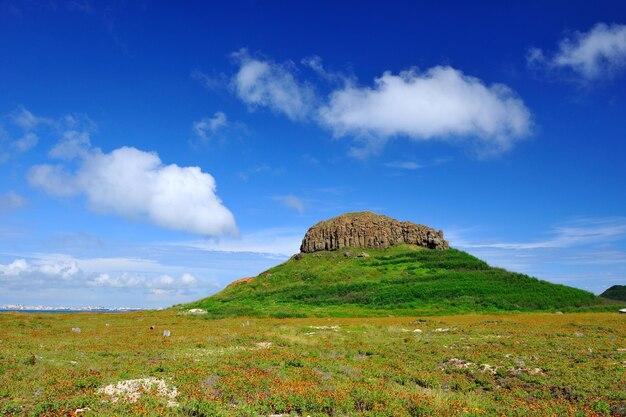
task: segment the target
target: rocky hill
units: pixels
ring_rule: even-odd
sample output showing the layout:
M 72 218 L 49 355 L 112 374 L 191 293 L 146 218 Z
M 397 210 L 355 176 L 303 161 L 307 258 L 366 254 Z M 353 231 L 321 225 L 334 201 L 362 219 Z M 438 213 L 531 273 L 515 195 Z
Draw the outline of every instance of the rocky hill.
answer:
M 550 283 L 529 276 L 495 268 L 467 253 L 448 247 L 442 233 L 423 225 L 417 225 L 370 213 L 351 213 L 318 223 L 309 230 L 303 240 L 302 251 L 287 261 L 256 276 L 236 281 L 217 294 L 180 307 L 183 311 L 196 308 L 206 310 L 208 317 L 319 317 L 408 316 L 473 312 L 516 311 L 574 311 L 580 308 L 602 308 L 611 302 L 579 289 Z
M 442 230 L 437 231 L 430 227 L 420 224 L 419 225 L 406 221 L 402 222 L 383 215 L 367 212 L 349 213 L 327 220 L 318 223 L 309 229 L 305 235 L 300 249 L 302 253 L 310 253 L 318 251 L 332 251 L 348 247 L 359 248 L 375 248 L 380 249 L 402 244 L 415 245 L 431 249 L 445 249 L 449 247 Z

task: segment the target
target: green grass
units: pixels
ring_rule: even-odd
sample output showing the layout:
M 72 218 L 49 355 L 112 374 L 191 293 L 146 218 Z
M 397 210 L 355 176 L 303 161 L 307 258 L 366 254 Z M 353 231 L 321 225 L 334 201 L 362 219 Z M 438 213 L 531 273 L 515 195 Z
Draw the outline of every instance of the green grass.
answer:
M 596 310 L 608 309 L 615 310 L 615 306 L 589 292 L 540 280 L 524 275 L 492 267 L 483 261 L 464 252 L 453 249 L 438 251 L 409 246 L 396 246 L 384 250 L 351 248 L 345 249 L 354 254 L 367 253 L 369 257 L 345 257 L 342 252 L 320 252 L 304 254 L 300 260 L 292 259 L 261 274 L 251 281 L 233 284 L 216 295 L 179 307 L 183 309 L 204 308 L 212 318 L 245 316 L 264 317 L 351 317 L 428 315 L 470 312 L 525 311 L 569 311 L 580 308 Z

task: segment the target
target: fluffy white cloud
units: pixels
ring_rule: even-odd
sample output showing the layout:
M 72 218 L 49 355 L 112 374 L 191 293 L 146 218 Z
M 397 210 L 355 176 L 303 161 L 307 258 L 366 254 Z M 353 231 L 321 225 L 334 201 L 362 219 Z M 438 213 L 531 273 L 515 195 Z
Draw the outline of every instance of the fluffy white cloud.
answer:
M 15 259 L 12 263 L 5 265 L 0 264 L 0 276 L 13 277 L 17 277 L 26 272 L 30 271 L 31 268 L 27 261 L 23 259 Z
M 196 136 L 200 139 L 204 141 L 208 141 L 211 137 L 221 129 L 225 128 L 228 124 L 226 114 L 220 111 L 219 111 L 214 114 L 215 115 L 211 118 L 206 117 L 194 122 L 192 126 L 192 130 Z
M 164 165 L 156 153 L 146 152 L 130 147 L 123 147 L 108 153 L 76 143 L 76 135 L 72 135 L 53 149 L 52 155 L 66 159 L 79 158 L 78 168 L 72 171 L 63 165 L 39 165 L 32 168 L 28 175 L 29 183 L 55 196 L 85 195 L 90 206 L 94 211 L 121 215 L 128 218 L 144 218 L 161 227 L 209 236 L 238 234 L 233 215 L 222 203 L 216 193 L 216 184 L 214 178 L 197 167 L 180 167 L 174 164 Z
M 529 134 L 532 122 L 530 112 L 521 100 L 506 86 L 499 84 L 487 86 L 479 79 L 465 75 L 454 68 L 437 66 L 421 74 L 415 70 L 404 71 L 397 75 L 387 72 L 375 80 L 374 87 L 358 87 L 349 85 L 332 93 L 328 104 L 319 110 L 321 122 L 332 130 L 336 136 L 354 135 L 365 139 L 370 146 L 375 146 L 394 136 L 404 136 L 417 140 L 426 140 L 453 137 L 478 139 L 484 148 L 493 151 L 507 150 L 516 141 Z
M 562 39 L 559 44 L 559 50 L 551 56 L 546 56 L 541 49 L 533 48 L 529 51 L 527 58 L 530 65 L 544 65 L 550 68 L 563 68 L 571 70 L 584 79 L 589 81 L 612 76 L 626 68 L 626 25 L 598 23 L 588 32 L 576 32 L 570 37 Z
M 285 114 L 291 120 L 304 119 L 309 114 L 315 101 L 315 95 L 313 89 L 310 85 L 298 82 L 293 73 L 294 69 L 293 65 L 276 63 L 270 60 L 265 60 L 251 57 L 246 49 L 243 49 L 233 55 L 239 66 L 239 70 L 231 80 L 231 84 L 237 96 L 245 103 L 253 108 L 261 106 L 270 108 L 274 111 Z
M 14 192 L 9 192 L 5 194 L 0 194 L 0 211 L 9 211 L 18 209 L 22 207 L 26 204 L 26 198 Z
M 487 85 L 481 80 L 450 67 L 438 66 L 423 72 L 413 69 L 396 74 L 386 72 L 376 79 L 372 87 L 359 87 L 355 77 L 326 71 L 319 56 L 312 56 L 302 60 L 301 64 L 312 69 L 324 80 L 335 86 L 325 101 L 318 99 L 312 85 L 296 80 L 296 64 L 278 64 L 271 60 L 251 57 L 246 49 L 233 54 L 239 64 L 239 69 L 231 82 L 236 95 L 249 106 L 266 106 L 293 119 L 310 119 L 331 130 L 336 137 L 351 136 L 358 145 L 351 150 L 354 157 L 365 157 L 381 150 L 390 138 L 405 137 L 416 140 L 449 140 L 471 142 L 481 154 L 494 154 L 508 150 L 516 142 L 530 134 L 532 125 L 531 113 L 520 98 L 509 88 L 502 84 Z

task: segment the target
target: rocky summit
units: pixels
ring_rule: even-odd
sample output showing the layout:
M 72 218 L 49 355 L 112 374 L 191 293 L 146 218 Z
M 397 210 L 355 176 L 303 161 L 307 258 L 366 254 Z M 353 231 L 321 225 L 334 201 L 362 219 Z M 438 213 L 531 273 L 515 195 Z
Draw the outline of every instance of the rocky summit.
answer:
M 358 213 L 347 213 L 331 219 L 322 221 L 311 227 L 305 235 L 300 248 L 302 253 L 310 253 L 318 251 L 332 251 L 347 247 L 370 248 L 384 249 L 394 245 L 404 244 L 415 245 L 431 249 L 448 249 L 449 247 L 442 230 L 437 231 L 430 227 L 420 224 L 416 224 L 406 221 L 400 221 L 386 216 L 368 212 L 360 212 Z

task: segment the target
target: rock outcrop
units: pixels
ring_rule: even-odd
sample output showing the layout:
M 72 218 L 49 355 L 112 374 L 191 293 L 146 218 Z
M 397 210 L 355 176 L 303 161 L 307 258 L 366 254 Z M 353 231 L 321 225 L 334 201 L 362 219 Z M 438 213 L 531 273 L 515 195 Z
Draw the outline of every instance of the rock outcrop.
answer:
M 401 244 L 410 244 L 432 249 L 446 249 L 450 246 L 444 238 L 443 231 L 434 229 L 424 225 L 398 221 L 389 217 L 369 212 L 361 212 L 359 213 L 349 213 L 327 220 L 320 222 L 309 229 L 305 235 L 301 245 L 301 252 L 308 253 L 326 250 L 330 251 L 347 247 L 370 248 L 386 248 L 390 246 Z

